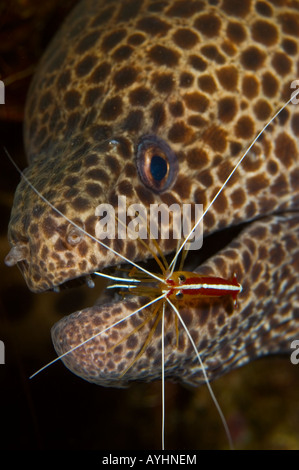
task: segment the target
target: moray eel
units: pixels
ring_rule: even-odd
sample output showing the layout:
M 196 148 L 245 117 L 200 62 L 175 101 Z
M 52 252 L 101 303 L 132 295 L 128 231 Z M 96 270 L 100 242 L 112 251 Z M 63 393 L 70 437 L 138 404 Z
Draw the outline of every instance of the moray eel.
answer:
M 206 207 L 259 130 L 292 95 L 291 85 L 299 74 L 299 3 L 286 1 L 222 0 L 122 0 L 84 0 L 74 9 L 46 51 L 31 85 L 25 116 L 25 140 L 29 164 L 24 174 L 52 205 L 93 236 L 98 218 L 94 212 L 100 203 L 117 204 L 118 196 L 126 196 L 128 205 L 141 202 L 147 209 L 152 203 L 199 203 Z M 199 263 L 196 272 L 228 278 L 235 272 L 244 289 L 235 310 L 221 299 L 181 307 L 180 311 L 193 337 L 210 380 L 261 355 L 290 352 L 290 342 L 299 335 L 298 282 L 299 260 L 299 107 L 291 103 L 267 129 L 250 152 L 204 219 L 204 237 L 216 233 L 213 244 L 233 227 L 237 227 L 224 247 L 214 249 L 206 261 Z M 23 179 L 17 188 L 9 226 L 9 240 L 12 247 L 6 259 L 8 265 L 18 264 L 30 289 L 35 293 L 54 288 L 70 280 L 117 265 L 122 261 L 71 224 L 39 198 Z M 130 381 L 158 379 L 161 374 L 161 330 L 157 330 L 143 355 L 132 364 L 149 334 L 151 324 L 137 329 L 149 312 L 141 312 L 63 358 L 67 367 L 86 380 L 105 386 L 126 386 Z M 52 338 L 59 355 L 139 308 L 146 300 L 131 295 L 120 301 L 113 299 L 67 316 L 53 327 Z M 165 378 L 196 385 L 204 382 L 203 374 L 188 340 L 181 327 L 177 346 L 174 313 L 166 311 Z M 108 240 L 111 247 L 135 262 L 153 257 L 137 240 Z M 155 155 L 168 168 L 162 178 L 156 178 L 150 160 Z M 160 240 L 163 253 L 170 253 L 176 247 L 171 240 Z

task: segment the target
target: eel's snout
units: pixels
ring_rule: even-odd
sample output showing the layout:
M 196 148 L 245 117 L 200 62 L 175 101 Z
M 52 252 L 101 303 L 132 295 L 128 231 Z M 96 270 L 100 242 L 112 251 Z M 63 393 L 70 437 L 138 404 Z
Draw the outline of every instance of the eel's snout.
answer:
M 5 264 L 9 267 L 18 266 L 27 283 L 29 289 L 33 292 L 38 292 L 46 290 L 51 287 L 51 283 L 47 282 L 42 282 L 42 285 L 40 285 L 41 277 L 37 269 L 37 264 L 32 263 L 32 259 L 30 245 L 30 241 L 26 242 L 16 242 L 12 247 L 7 255 L 4 260 Z

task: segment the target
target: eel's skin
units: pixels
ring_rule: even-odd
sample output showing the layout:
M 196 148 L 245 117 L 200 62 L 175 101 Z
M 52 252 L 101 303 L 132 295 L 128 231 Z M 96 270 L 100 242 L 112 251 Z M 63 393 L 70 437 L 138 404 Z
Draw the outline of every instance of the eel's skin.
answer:
M 221 0 L 167 1 L 131 0 L 105 2 L 85 0 L 76 7 L 50 45 L 34 78 L 27 103 L 25 137 L 29 166 L 25 173 L 34 186 L 57 208 L 94 236 L 96 223 L 95 208 L 101 203 L 115 204 L 119 195 L 125 195 L 129 204 L 141 202 L 147 207 L 153 203 L 201 203 L 206 207 L 231 170 L 257 133 L 293 92 L 291 84 L 299 75 L 299 3 L 286 1 Z M 299 159 L 298 155 L 299 109 L 291 103 L 271 125 L 246 158 L 204 220 L 204 235 L 220 232 L 224 229 L 247 223 L 242 232 L 227 245 L 198 267 L 197 272 L 229 278 L 234 272 L 244 288 L 235 311 L 224 300 L 199 302 L 196 306 L 181 307 L 181 312 L 196 343 L 210 380 L 261 355 L 290 351 L 290 342 L 298 336 L 299 324 L 298 294 L 299 248 Z M 66 281 L 119 263 L 120 259 L 80 232 L 46 204 L 29 188 L 25 181 L 21 181 L 16 193 L 9 229 L 9 240 L 12 248 L 6 259 L 8 265 L 18 264 L 30 289 L 37 292 L 52 288 Z M 84 379 L 106 386 L 123 386 L 134 380 L 154 380 L 161 375 L 161 337 L 156 333 L 142 358 L 138 359 L 124 376 L 120 375 L 138 353 L 149 332 L 150 324 L 111 351 L 111 346 L 127 335 L 144 317 L 144 313 L 100 336 L 64 359 L 65 365 Z M 145 300 L 132 297 L 120 302 L 95 306 L 73 314 L 57 323 L 53 329 L 53 340 L 57 352 L 61 353 L 133 311 Z M 159 193 L 143 185 L 136 166 L 137 147 L 149 135 L 160 150 L 167 144 L 177 163 L 173 163 L 174 179 L 169 188 Z M 165 348 L 165 374 L 167 378 L 191 384 L 202 384 L 203 376 L 182 328 L 177 348 L 173 315 L 167 310 L 167 340 Z M 140 243 L 130 240 L 116 241 L 111 246 L 133 260 L 144 260 L 152 256 Z M 173 249 L 173 244 L 160 241 L 165 254 Z

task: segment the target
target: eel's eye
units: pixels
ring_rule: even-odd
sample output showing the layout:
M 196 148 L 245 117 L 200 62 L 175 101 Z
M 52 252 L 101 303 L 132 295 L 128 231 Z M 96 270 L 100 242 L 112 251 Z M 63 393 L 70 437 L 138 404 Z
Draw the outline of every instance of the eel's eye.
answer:
M 167 143 L 162 139 L 156 136 L 148 135 L 141 138 L 137 146 L 137 155 L 136 159 L 138 172 L 141 180 L 148 188 L 157 193 L 163 192 L 172 185 L 176 177 L 178 170 L 178 163 L 176 155 Z

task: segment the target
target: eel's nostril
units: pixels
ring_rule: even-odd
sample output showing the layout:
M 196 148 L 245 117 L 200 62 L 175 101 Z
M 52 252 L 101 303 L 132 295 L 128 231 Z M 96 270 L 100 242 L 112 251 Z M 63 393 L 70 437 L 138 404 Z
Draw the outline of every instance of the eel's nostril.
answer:
M 80 243 L 81 242 L 84 235 L 80 230 L 75 227 L 71 226 L 71 227 L 67 235 L 67 243 L 68 241 L 69 245 L 74 246 Z
M 18 262 L 23 261 L 27 259 L 29 254 L 29 250 L 28 245 L 26 245 L 22 243 L 23 244 L 17 244 L 13 247 L 11 249 L 7 256 L 5 258 L 5 264 L 10 267 L 16 265 Z

